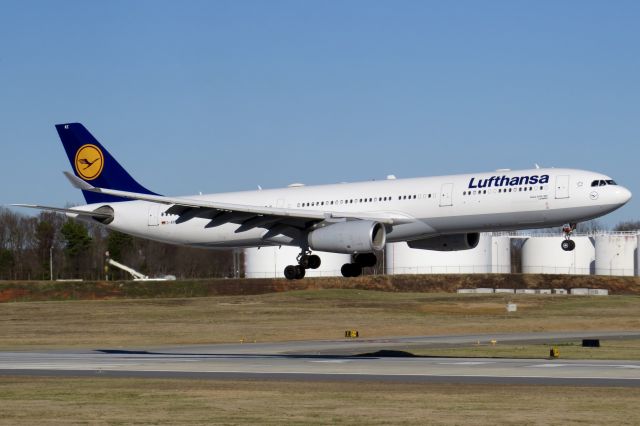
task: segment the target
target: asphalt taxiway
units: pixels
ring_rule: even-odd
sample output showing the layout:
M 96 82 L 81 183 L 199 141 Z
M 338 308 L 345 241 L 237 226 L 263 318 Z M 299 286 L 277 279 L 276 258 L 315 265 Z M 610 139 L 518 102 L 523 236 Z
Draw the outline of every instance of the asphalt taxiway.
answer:
M 146 348 L 100 348 L 91 350 L 0 351 L 0 375 L 93 376 L 165 377 L 230 379 L 358 380 L 417 382 L 558 384 L 568 385 L 640 386 L 640 360 L 626 361 L 543 359 L 400 357 L 380 356 L 381 351 L 403 351 L 418 347 L 447 347 L 493 340 L 500 342 L 560 342 L 586 338 L 615 339 L 640 338 L 640 332 L 592 333 L 530 333 L 479 335 L 428 336 L 379 339 L 204 345 Z

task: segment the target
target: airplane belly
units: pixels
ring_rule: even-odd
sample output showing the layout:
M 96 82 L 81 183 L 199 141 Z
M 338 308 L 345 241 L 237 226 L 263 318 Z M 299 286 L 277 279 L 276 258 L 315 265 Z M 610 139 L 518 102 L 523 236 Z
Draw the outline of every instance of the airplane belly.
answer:
M 209 219 L 195 218 L 187 222 L 180 224 L 169 224 L 165 226 L 160 226 L 158 230 L 159 237 L 172 241 L 180 241 L 181 244 L 203 247 L 214 246 L 227 246 L 231 247 L 244 246 L 257 246 L 262 242 L 261 237 L 267 230 L 263 228 L 255 228 L 241 232 L 237 232 L 240 225 L 232 223 L 227 223 L 217 226 L 211 227 L 207 227 L 210 221 Z

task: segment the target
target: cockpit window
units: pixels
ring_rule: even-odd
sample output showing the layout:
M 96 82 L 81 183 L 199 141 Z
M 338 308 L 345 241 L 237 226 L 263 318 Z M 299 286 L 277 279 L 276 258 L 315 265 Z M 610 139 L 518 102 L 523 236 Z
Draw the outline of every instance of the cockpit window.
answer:
M 603 186 L 610 185 L 617 185 L 617 183 L 613 180 L 595 180 L 591 182 L 591 187 Z

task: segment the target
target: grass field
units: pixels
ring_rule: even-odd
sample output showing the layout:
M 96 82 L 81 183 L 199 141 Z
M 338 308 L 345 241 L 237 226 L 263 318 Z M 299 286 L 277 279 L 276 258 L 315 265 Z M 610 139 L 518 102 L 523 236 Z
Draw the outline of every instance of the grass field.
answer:
M 640 389 L 583 387 L 495 385 L 415 384 L 343 382 L 314 382 L 278 381 L 272 382 L 101 378 L 64 378 L 0 377 L 0 425 L 32 424 L 186 424 L 193 425 L 216 424 L 338 424 L 371 425 L 473 424 L 554 425 L 600 424 L 633 425 L 638 423 L 637 402 L 640 398 Z
M 385 292 L 331 289 L 296 291 L 259 295 L 186 298 L 0 303 L 0 349 L 140 347 L 145 346 L 250 341 L 262 342 L 307 339 L 340 339 L 346 329 L 358 329 L 363 337 L 544 331 L 603 331 L 640 329 L 640 296 L 581 297 L 512 295 L 471 295 Z M 86 378 L 0 377 L 0 425 L 31 424 L 192 424 L 352 424 L 356 425 L 399 424 L 527 424 L 532 425 L 613 424 L 627 425 L 638 424 L 637 408 L 640 392 L 637 388 L 339 382 L 182 380 L 94 377 Z M 550 348 L 544 344 L 519 345 L 498 343 L 494 346 L 481 345 L 436 349 L 406 348 L 415 353 L 434 356 L 499 356 L 546 357 Z M 559 346 L 562 358 L 639 359 L 640 340 L 606 340 L 600 349 L 583 349 L 574 341 Z M 507 301 L 518 303 L 518 311 L 508 315 L 505 308 Z
M 133 347 L 182 344 L 198 344 L 246 341 L 255 342 L 313 339 L 340 339 L 346 329 L 358 329 L 362 338 L 389 336 L 551 331 L 603 331 L 640 329 L 640 296 L 581 297 L 514 295 L 468 295 L 421 293 L 398 293 L 355 290 L 307 290 L 260 295 L 170 299 L 150 299 L 0 303 L 0 349 L 19 349 L 65 347 Z M 509 300 L 518 304 L 517 313 L 507 314 L 505 306 Z

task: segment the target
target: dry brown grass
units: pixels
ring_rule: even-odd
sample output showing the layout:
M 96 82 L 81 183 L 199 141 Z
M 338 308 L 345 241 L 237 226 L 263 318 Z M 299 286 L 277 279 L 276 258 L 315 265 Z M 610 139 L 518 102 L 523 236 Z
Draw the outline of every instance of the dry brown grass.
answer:
M 222 296 L 202 298 L 5 303 L 0 305 L 0 348 L 73 347 L 136 347 L 157 345 L 196 344 L 247 341 L 273 341 L 342 338 L 345 329 L 358 329 L 362 337 L 545 331 L 600 331 L 640 329 L 640 296 L 585 297 L 512 295 L 471 295 L 381 292 L 358 290 L 307 290 L 262 295 L 240 296 Z M 508 300 L 518 303 L 518 313 L 506 315 L 505 305 Z
M 318 382 L 276 381 L 272 382 L 103 378 L 66 378 L 0 377 L 0 404 L 2 408 L 1 425 L 62 424 L 66 425 L 87 424 L 186 424 L 193 425 L 216 424 L 349 424 L 357 425 L 404 424 L 412 425 L 433 424 L 513 424 L 548 425 L 601 424 L 632 425 L 638 423 L 637 402 L 640 398 L 640 388 L 605 388 L 544 386 L 417 384 L 354 382 Z

